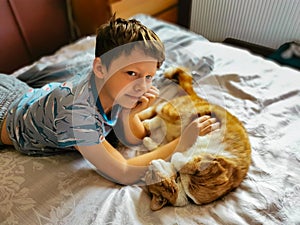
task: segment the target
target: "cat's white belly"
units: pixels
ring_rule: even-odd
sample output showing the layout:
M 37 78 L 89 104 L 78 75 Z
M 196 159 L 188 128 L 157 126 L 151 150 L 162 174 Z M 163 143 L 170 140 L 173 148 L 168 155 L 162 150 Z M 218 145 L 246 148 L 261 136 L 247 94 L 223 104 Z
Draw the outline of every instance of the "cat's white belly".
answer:
M 174 166 L 177 171 L 179 171 L 186 163 L 190 161 L 196 156 L 205 154 L 205 153 L 213 155 L 223 156 L 227 158 L 231 158 L 236 157 L 226 150 L 225 152 L 225 144 L 222 142 L 223 136 L 222 130 L 220 130 L 204 136 L 199 136 L 196 141 L 194 145 L 186 151 L 184 152 L 180 152 L 174 153 L 171 159 L 171 162 Z

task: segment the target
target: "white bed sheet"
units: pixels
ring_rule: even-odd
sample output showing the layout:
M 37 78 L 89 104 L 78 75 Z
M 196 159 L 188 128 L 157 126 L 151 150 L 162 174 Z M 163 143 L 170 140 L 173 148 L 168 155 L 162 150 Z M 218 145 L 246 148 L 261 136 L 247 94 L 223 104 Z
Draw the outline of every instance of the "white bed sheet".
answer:
M 200 94 L 205 94 L 209 100 L 223 106 L 240 119 L 248 131 L 252 148 L 252 163 L 246 178 L 238 188 L 224 197 L 210 204 L 199 206 L 193 204 L 183 207 L 166 207 L 159 211 L 150 211 L 150 198 L 144 186 L 120 186 L 104 179 L 77 153 L 45 157 L 33 157 L 24 156 L 9 148 L 0 151 L 0 225 L 23 224 L 68 224 L 72 225 L 105 224 L 215 224 L 296 224 L 300 224 L 300 121 L 300 72 L 277 64 L 239 49 L 208 41 L 201 37 L 144 15 L 138 15 L 137 18 L 156 31 L 163 41 L 171 43 L 165 68 L 169 66 L 184 65 L 190 68 L 196 75 L 200 85 L 198 89 Z M 76 58 L 91 60 L 95 41 L 93 37 L 87 37 L 58 51 L 54 56 L 44 57 L 34 65 L 41 69 L 51 64 Z M 177 34 L 182 31 L 191 39 L 185 40 Z M 17 76 L 31 67 L 26 67 L 13 74 Z M 79 51 L 85 52 L 79 55 Z

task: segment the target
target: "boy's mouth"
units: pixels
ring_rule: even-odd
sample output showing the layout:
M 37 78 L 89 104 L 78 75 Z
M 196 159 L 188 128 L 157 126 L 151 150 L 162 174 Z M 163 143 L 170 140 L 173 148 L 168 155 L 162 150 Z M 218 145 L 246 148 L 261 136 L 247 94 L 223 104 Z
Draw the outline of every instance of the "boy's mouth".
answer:
M 127 94 L 126 95 L 127 97 L 134 101 L 139 101 L 141 97 L 142 96 L 135 96 Z

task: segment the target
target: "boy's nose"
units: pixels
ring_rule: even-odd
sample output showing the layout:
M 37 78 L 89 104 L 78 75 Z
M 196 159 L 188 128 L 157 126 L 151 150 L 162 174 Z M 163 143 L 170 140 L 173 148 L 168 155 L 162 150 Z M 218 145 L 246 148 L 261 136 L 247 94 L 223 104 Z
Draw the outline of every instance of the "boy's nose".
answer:
M 134 85 L 133 89 L 135 90 L 133 91 L 140 92 L 145 92 L 147 88 L 147 84 L 146 83 L 143 79 L 139 79 Z

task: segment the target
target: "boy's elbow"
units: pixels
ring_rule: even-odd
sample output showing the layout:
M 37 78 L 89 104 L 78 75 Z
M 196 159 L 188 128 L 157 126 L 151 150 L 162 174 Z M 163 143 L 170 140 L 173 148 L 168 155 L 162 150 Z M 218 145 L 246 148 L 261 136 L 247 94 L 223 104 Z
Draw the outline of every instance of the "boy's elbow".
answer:
M 127 175 L 129 174 L 125 174 L 122 176 L 117 177 L 115 180 L 111 180 L 115 183 L 122 185 L 133 185 L 139 183 L 141 180 L 141 178 L 133 177 Z
M 121 167 L 123 168 L 115 169 L 112 168 L 113 173 L 110 173 L 106 175 L 101 173 L 99 174 L 101 175 L 113 182 L 122 185 L 133 185 L 139 183 L 143 177 L 145 172 L 145 170 L 141 170 L 140 168 L 135 166 L 135 167 L 125 164 Z
M 134 146 L 141 145 L 143 142 L 143 138 L 146 136 L 141 134 L 140 136 L 130 135 L 131 136 L 126 136 L 124 140 L 125 144 L 129 145 L 130 146 Z
M 114 182 L 121 185 L 127 185 L 125 186 L 130 185 L 134 185 L 140 182 L 138 181 L 140 180 L 132 179 L 127 179 L 121 178 L 116 181 Z

